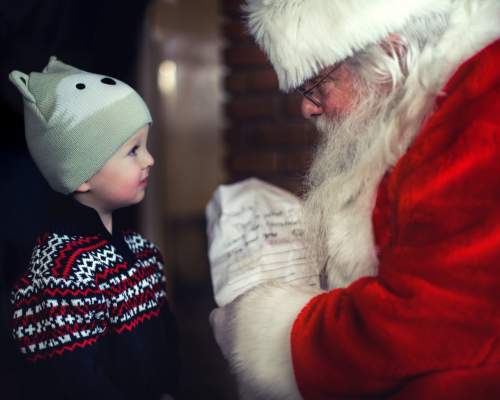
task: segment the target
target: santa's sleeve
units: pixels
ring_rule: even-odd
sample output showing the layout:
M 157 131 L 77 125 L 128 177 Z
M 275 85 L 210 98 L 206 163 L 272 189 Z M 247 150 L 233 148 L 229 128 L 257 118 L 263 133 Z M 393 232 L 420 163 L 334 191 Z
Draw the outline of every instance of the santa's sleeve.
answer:
M 120 392 L 105 374 L 100 361 L 106 357 L 107 309 L 106 298 L 98 287 L 51 274 L 50 269 L 38 264 L 17 283 L 12 293 L 13 315 L 12 319 L 13 335 L 26 361 L 26 371 L 34 381 L 30 384 L 36 386 L 30 390 L 57 398 L 88 399 L 127 399 L 126 394 Z M 38 263 L 52 265 L 50 244 L 35 247 Z

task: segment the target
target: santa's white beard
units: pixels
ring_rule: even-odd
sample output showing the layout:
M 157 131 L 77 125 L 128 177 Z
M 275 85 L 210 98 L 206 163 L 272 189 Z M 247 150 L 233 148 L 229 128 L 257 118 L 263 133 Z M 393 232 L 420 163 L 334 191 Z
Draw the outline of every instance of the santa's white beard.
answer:
M 318 268 L 328 265 L 339 272 L 334 276 L 329 276 L 325 285 L 330 288 L 347 284 L 358 275 L 373 274 L 376 262 L 374 251 L 363 242 L 372 240 L 371 224 L 365 222 L 370 219 L 374 198 L 374 193 L 380 177 L 380 171 L 375 171 L 370 166 L 383 164 L 384 155 L 383 132 L 396 106 L 399 96 L 397 88 L 390 93 L 378 87 L 365 84 L 358 91 L 360 99 L 349 114 L 333 118 L 319 116 L 316 125 L 322 137 L 314 161 L 307 178 L 308 192 L 305 200 L 305 216 L 306 234 L 312 251 L 318 258 Z M 355 255 L 357 244 L 367 250 Z
M 342 115 L 332 118 L 322 115 L 316 121 L 316 127 L 321 136 L 321 141 L 316 153 L 315 159 L 308 176 L 309 188 L 313 190 L 335 176 L 348 174 L 356 165 L 373 143 L 375 133 L 373 128 L 373 124 L 378 124 L 377 115 L 380 115 L 382 98 L 378 92 L 373 92 L 358 103 L 353 111 L 346 115 Z

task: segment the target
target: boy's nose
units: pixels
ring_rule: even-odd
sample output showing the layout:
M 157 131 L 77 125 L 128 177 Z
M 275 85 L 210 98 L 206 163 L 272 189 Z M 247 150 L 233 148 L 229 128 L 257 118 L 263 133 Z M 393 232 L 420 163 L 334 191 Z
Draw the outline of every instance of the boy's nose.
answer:
M 150 151 L 146 151 L 145 154 L 144 163 L 143 161 L 144 167 L 145 168 L 149 168 L 153 166 L 155 162 L 153 156 L 148 152 Z
M 301 107 L 301 111 L 304 118 L 309 119 L 320 116 L 323 112 L 322 106 L 318 106 L 311 101 L 305 97 L 302 100 Z

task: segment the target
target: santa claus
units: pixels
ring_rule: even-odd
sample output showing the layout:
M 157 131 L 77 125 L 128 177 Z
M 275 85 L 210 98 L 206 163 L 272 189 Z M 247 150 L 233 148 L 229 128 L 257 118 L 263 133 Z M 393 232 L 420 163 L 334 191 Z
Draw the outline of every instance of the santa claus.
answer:
M 323 291 L 274 281 L 255 287 L 210 315 L 217 342 L 235 372 L 243 399 L 500 399 L 500 0 L 248 0 L 245 6 L 249 30 L 271 61 L 284 91 L 295 89 L 303 94 L 302 114 L 315 122 L 323 137 L 308 178 L 309 190 L 305 200 L 308 237 L 321 260 L 326 278 Z

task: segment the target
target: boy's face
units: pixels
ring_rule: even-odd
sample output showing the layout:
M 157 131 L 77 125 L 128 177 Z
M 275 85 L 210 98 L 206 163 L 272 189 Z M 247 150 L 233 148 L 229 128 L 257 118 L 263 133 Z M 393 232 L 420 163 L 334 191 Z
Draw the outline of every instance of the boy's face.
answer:
M 154 163 L 154 159 L 148 151 L 146 146 L 148 137 L 149 125 L 146 125 L 139 130 L 123 145 L 119 148 L 116 152 L 96 174 L 80 188 L 85 188 L 87 200 L 91 202 L 90 206 L 103 211 L 112 211 L 119 208 L 139 203 L 144 197 L 147 184 L 147 180 L 150 170 Z

